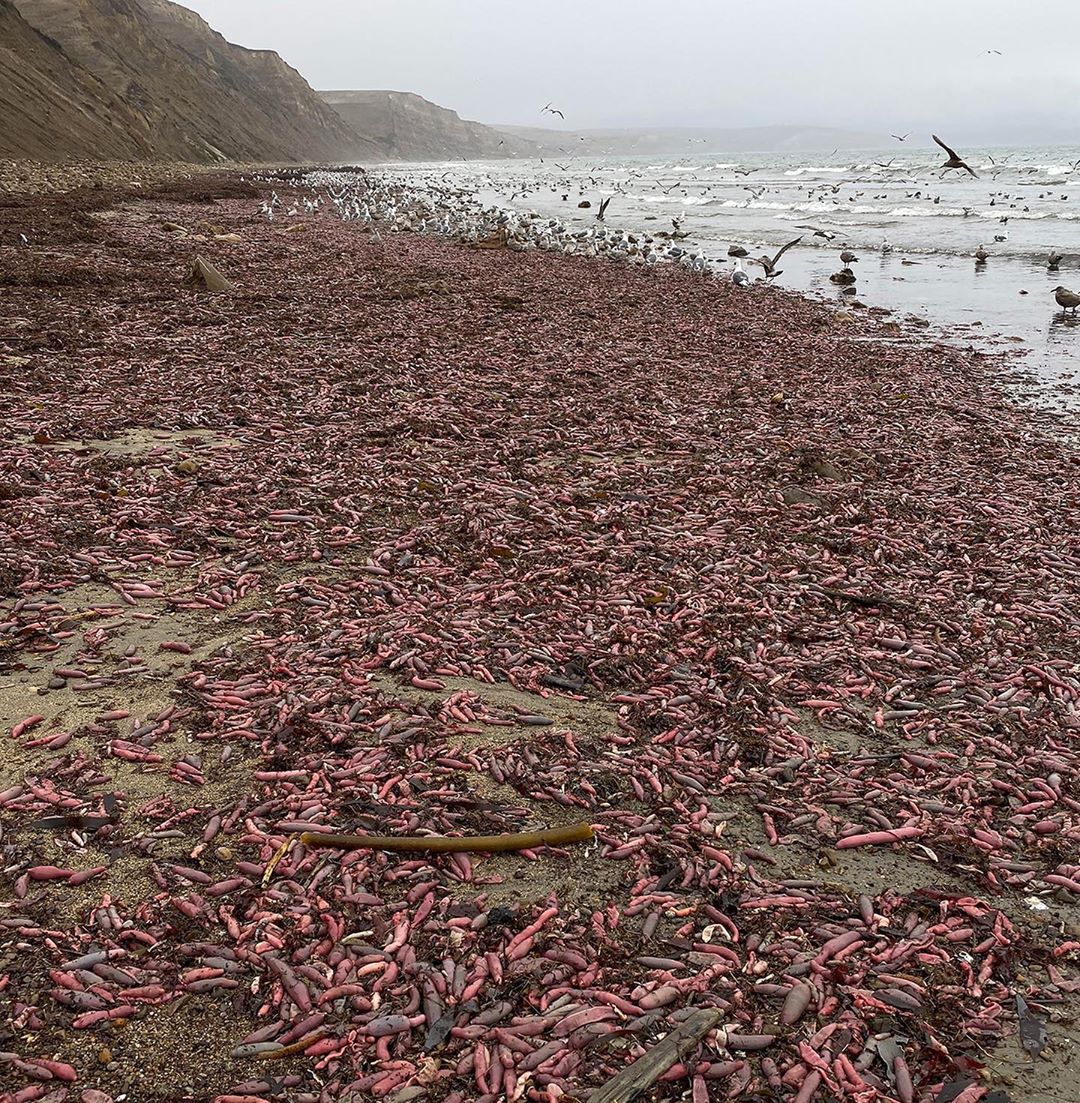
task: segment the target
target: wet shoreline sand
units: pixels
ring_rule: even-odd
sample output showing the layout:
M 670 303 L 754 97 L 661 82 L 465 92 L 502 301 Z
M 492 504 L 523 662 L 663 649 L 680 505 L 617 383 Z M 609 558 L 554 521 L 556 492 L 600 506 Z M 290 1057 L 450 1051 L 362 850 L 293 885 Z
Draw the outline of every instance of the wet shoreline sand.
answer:
M 327 214 L 266 222 L 251 184 L 215 177 L 99 196 L 92 211 L 43 197 L 47 246 L 1 249 L 0 415 L 10 437 L 0 459 L 0 796 L 5 864 L 0 880 L 0 976 L 6 977 L 0 1090 L 145 1099 L 417 1097 L 463 1100 L 583 1098 L 698 1006 L 723 1009 L 727 1026 L 657 1088 L 657 1099 L 754 1093 L 801 1100 L 870 1091 L 915 1099 L 1066 1101 L 1076 1049 L 1080 898 L 1076 641 L 1080 583 L 1080 474 L 1068 417 L 1018 409 L 986 360 L 890 336 L 883 323 L 763 286 L 746 293 L 683 271 L 469 247 L 411 234 L 374 236 Z M 263 871 L 283 841 L 307 827 L 394 834 L 507 832 L 581 820 L 595 825 L 599 846 L 525 856 L 427 858 L 291 850 L 263 888 Z M 1016 1042 L 1016 994 L 1047 1022 L 1050 1045 L 1034 1064 Z M 217 264 L 237 290 L 215 297 L 180 286 L 195 252 Z M 268 1065 L 236 1051 L 249 1041 L 310 1042 L 308 1053 Z M 0 208 L 7 243 L 19 208 Z

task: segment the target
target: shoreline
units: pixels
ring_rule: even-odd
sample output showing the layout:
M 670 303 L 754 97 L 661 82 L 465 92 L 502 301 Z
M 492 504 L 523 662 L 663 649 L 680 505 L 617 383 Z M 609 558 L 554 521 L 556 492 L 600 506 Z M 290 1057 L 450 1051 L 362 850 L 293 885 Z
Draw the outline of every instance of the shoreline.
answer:
M 198 1100 L 266 1082 L 264 1068 L 229 1054 L 264 1027 L 287 1045 L 319 1030 L 330 1034 L 277 1068 L 295 1099 L 320 1099 L 319 1083 L 386 1096 L 415 1087 L 452 1099 L 584 1097 L 698 1006 L 722 1009 L 737 1043 L 705 1046 L 658 1093 L 768 1089 L 793 1100 L 813 1076 L 892 1094 L 893 1064 L 864 1046 L 875 1032 L 900 1036 L 920 1103 L 986 1061 L 964 1103 L 997 1088 L 1037 1103 L 1065 1100 L 1076 1031 L 1080 904 L 1077 681 L 1080 464 L 1057 435 L 1076 419 L 1014 405 L 986 365 L 947 348 L 878 341 L 879 329 L 786 289 L 738 290 L 672 267 L 645 270 L 535 252 L 472 249 L 418 234 L 372 235 L 327 213 L 266 222 L 256 188 L 224 177 L 214 203 L 199 180 L 102 195 L 102 208 L 75 220 L 62 196 L 42 202 L 50 242 L 27 252 L 0 246 L 8 319 L 0 344 L 0 413 L 15 440 L 0 462 L 0 726 L 10 750 L 0 780 L 8 870 L 0 882 L 8 999 L 26 1009 L 0 1049 L 71 1065 L 79 1087 L 164 1100 L 192 1075 Z M 453 860 L 290 853 L 263 890 L 266 863 L 296 828 L 483 834 L 590 820 L 599 848 Z M 1016 1045 L 1015 993 L 1047 1020 L 1052 1045 L 1034 1066 Z M 218 297 L 182 288 L 183 270 L 198 251 L 238 288 Z M 108 819 L 112 793 L 118 818 L 87 835 L 32 826 L 66 808 Z M 781 1021 L 789 989 L 810 987 L 797 1021 Z M 26 1072 L 0 1064 L 0 1090 L 20 1090 Z M 113 970 L 69 964 L 105 946 Z M 56 997 L 94 987 L 104 1007 Z M 40 870 L 99 870 L 87 880 Z M 899 831 L 892 846 L 863 838 Z

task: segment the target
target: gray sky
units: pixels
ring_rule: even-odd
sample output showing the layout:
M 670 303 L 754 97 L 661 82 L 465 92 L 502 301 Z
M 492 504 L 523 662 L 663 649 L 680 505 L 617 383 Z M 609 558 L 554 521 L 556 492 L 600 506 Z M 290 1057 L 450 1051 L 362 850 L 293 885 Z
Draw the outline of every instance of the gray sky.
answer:
M 1080 131 L 1080 4 L 1069 0 L 760 0 L 742 4 L 721 0 L 302 0 L 184 0 L 231 40 L 247 46 L 276 49 L 317 88 L 387 88 L 415 92 L 482 122 L 546 125 L 559 120 L 538 113 L 549 100 L 566 113 L 566 126 L 697 125 L 731 126 L 794 123 L 937 132 L 955 139 L 1031 124 Z

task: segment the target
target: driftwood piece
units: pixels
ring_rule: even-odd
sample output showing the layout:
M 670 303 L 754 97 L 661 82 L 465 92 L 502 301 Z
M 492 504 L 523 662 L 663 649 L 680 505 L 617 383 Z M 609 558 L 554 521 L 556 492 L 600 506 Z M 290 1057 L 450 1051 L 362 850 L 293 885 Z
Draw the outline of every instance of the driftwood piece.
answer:
M 233 285 L 212 265 L 200 256 L 196 256 L 190 268 L 184 281 L 186 285 L 213 291 L 227 291 L 232 289 Z
M 299 838 L 304 845 L 329 847 L 346 850 L 373 849 L 401 852 L 453 853 L 458 852 L 503 852 L 589 841 L 593 838 L 593 830 L 587 822 L 571 826 L 495 836 L 464 836 L 460 837 L 440 836 L 386 837 L 359 835 L 355 836 L 304 832 Z
M 592 1094 L 587 1103 L 628 1103 L 653 1085 L 669 1069 L 695 1048 L 708 1032 L 723 1022 L 723 1014 L 718 1010 L 704 1009 L 697 1011 L 664 1037 L 658 1044 Z

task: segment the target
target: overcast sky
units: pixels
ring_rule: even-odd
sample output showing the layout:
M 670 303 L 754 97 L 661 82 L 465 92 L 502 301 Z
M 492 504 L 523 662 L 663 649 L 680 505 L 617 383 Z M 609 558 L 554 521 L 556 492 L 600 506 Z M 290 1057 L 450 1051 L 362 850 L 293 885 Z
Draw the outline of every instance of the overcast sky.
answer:
M 565 112 L 567 127 L 654 125 L 752 125 L 798 123 L 892 130 L 930 130 L 954 137 L 1029 124 L 1080 130 L 1080 4 L 1073 0 L 778 0 L 730 3 L 725 0 L 302 0 L 184 0 L 228 38 L 245 46 L 276 49 L 317 88 L 411 90 L 481 122 L 545 125 L 558 120 L 539 111 L 548 100 Z

